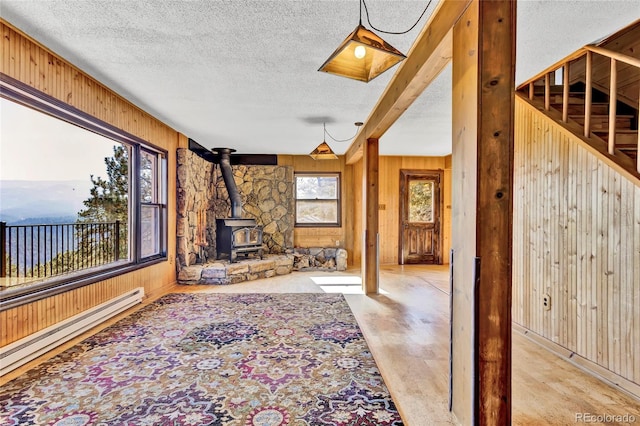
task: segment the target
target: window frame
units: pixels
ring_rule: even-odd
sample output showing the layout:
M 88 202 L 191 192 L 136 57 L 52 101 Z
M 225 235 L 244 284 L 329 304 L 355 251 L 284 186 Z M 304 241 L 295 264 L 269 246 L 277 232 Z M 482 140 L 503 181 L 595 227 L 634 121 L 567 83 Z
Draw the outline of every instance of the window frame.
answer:
M 167 164 L 168 152 L 149 142 L 107 123 L 0 72 L 0 97 L 95 133 L 126 146 L 130 154 L 129 163 L 129 259 L 123 260 L 112 266 L 108 265 L 90 270 L 47 278 L 42 281 L 27 283 L 19 287 L 10 287 L 0 291 L 0 312 L 18 306 L 111 278 L 167 260 L 167 233 L 168 229 L 167 212 L 167 195 L 168 185 Z M 141 227 L 140 222 L 142 201 L 140 197 L 140 157 L 141 149 L 156 156 L 157 172 L 155 172 L 157 200 L 152 204 L 159 209 L 157 242 L 159 251 L 149 256 L 141 256 Z
M 166 154 L 151 149 L 147 146 L 143 146 L 137 145 L 137 167 L 135 168 L 138 178 L 135 183 L 138 189 L 137 206 L 137 212 L 136 216 L 141 219 L 138 222 L 136 240 L 136 255 L 139 262 L 162 255 L 166 257 L 167 213 L 167 193 L 166 189 L 167 175 L 167 167 Z M 156 222 L 156 237 L 155 242 L 158 246 L 156 252 L 148 255 L 143 254 L 143 231 L 142 220 L 143 216 L 142 211 L 146 207 L 154 208 L 157 212 Z M 150 155 L 155 157 L 154 166 L 151 176 L 153 180 L 153 184 L 151 190 L 151 201 L 145 201 L 142 199 L 141 182 L 140 174 L 142 170 L 142 159 L 143 155 Z
M 301 228 L 315 228 L 319 227 L 330 228 L 342 227 L 342 185 L 341 172 L 309 172 L 301 171 L 299 172 L 294 172 L 294 227 Z M 316 222 L 312 223 L 306 222 L 298 222 L 298 213 L 297 206 L 298 202 L 297 187 L 297 177 L 336 177 L 337 181 L 336 194 L 335 202 L 336 202 L 336 210 L 337 222 Z M 308 199 L 300 199 L 307 202 L 320 201 L 334 201 L 334 199 L 318 199 L 314 200 Z

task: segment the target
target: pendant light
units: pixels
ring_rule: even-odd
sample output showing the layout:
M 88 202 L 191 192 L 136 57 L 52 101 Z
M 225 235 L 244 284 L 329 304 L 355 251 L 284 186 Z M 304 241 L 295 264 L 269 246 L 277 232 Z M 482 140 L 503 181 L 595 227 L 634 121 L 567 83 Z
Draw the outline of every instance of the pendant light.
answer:
M 389 44 L 380 37 L 362 25 L 362 0 L 360 0 L 360 22 L 353 32 L 348 36 L 318 70 L 333 74 L 366 82 L 370 81 L 406 58 L 401 52 Z
M 357 127 L 356 132 L 351 138 L 340 140 L 336 139 L 327 132 L 326 127 L 326 123 L 323 123 L 323 142 L 318 145 L 309 155 L 316 160 L 325 160 L 338 159 L 338 157 L 326 142 L 326 137 L 327 135 L 332 139 L 337 142 L 346 142 L 350 141 L 354 139 L 358 132 L 360 127 L 363 126 L 363 122 L 357 122 L 353 124 Z
M 323 142 L 318 145 L 309 155 L 315 160 L 325 160 L 338 159 L 338 157 L 326 142 L 326 126 L 323 122 L 323 128 L 324 132 L 323 135 Z

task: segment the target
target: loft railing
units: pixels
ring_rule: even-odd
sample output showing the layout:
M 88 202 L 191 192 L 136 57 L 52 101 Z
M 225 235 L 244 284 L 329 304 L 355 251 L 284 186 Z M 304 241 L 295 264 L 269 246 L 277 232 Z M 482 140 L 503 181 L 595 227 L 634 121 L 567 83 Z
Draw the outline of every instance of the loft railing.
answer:
M 120 242 L 127 240 L 120 237 L 123 228 L 119 220 L 114 222 L 58 224 L 8 225 L 4 222 L 0 222 L 0 278 L 44 278 L 82 270 L 103 265 L 120 260 Z
M 553 65 L 518 87 L 518 91 L 527 93 L 530 100 L 534 100 L 536 85 L 542 82 L 544 86 L 544 111 L 549 111 L 551 107 L 551 82 L 555 81 L 556 71 L 562 69 L 562 122 L 569 122 L 570 77 L 571 65 L 584 57 L 585 61 L 584 83 L 585 87 L 584 96 L 584 137 L 588 138 L 592 137 L 592 109 L 593 103 L 592 99 L 593 79 L 593 59 L 596 54 L 610 59 L 609 86 L 607 150 L 610 155 L 616 156 L 616 122 L 618 95 L 618 64 L 623 63 L 635 68 L 636 79 L 640 81 L 640 60 L 636 58 L 596 46 L 588 45 Z M 635 142 L 637 150 L 636 167 L 637 172 L 640 173 L 640 131 Z M 636 129 L 640 128 L 640 118 L 636 115 Z M 640 101 L 636 101 L 634 108 L 640 112 Z

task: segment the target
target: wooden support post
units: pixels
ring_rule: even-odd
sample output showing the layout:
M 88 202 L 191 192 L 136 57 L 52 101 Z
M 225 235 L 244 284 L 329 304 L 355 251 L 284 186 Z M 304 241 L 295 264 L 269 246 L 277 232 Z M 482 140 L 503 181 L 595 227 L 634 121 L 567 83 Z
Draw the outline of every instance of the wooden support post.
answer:
M 453 303 L 453 411 L 460 424 L 493 425 L 511 425 L 511 290 L 513 165 L 515 65 L 516 3 L 510 0 L 478 1 L 473 2 L 454 28 L 453 63 L 453 179 L 452 246 L 455 257 Z M 477 295 L 477 304 L 472 303 Z
M 379 140 L 374 138 L 369 138 L 363 146 L 363 193 L 365 201 L 363 207 L 364 241 L 362 255 L 362 267 L 363 291 L 367 294 L 377 294 L 379 290 L 378 273 L 379 264 L 378 229 L 379 189 L 378 176 L 379 154 Z
M 591 131 L 591 120 L 592 98 L 592 52 L 587 51 L 586 56 L 586 60 L 585 71 L 586 75 L 585 80 L 585 107 L 584 130 L 584 137 L 589 138 Z
M 609 116 L 608 139 L 608 153 L 613 156 L 615 151 L 617 103 L 617 63 L 615 59 L 611 57 L 610 74 L 609 106 Z

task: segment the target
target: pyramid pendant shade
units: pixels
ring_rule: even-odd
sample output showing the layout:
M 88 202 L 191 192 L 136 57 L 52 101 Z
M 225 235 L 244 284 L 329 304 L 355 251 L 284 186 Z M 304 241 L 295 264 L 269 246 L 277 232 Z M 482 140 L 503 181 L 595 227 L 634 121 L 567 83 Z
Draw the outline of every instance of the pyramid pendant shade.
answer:
M 406 58 L 407 57 L 374 33 L 361 25 L 358 25 L 355 30 L 351 33 L 319 69 L 321 71 L 346 77 L 366 82 L 370 81 Z M 357 58 L 355 50 L 357 46 L 363 46 L 366 52 L 363 58 Z
M 310 156 L 315 160 L 321 160 L 338 159 L 338 157 L 324 140 L 315 150 L 310 153 Z

